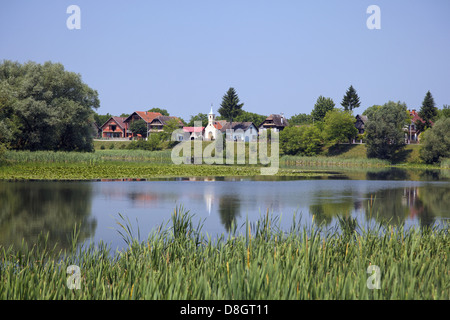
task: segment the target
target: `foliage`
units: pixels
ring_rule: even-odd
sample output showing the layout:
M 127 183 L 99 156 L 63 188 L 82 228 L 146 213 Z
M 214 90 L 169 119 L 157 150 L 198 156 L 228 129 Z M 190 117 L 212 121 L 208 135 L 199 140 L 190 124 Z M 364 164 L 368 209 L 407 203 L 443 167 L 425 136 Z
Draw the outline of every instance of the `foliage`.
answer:
M 374 105 L 372 106 L 367 108 L 363 113 L 363 115 L 368 116 L 366 117 L 371 118 L 374 113 L 382 107 L 381 105 Z
M 358 95 L 352 85 L 351 85 L 347 91 L 341 103 L 342 107 L 343 106 L 345 111 L 351 111 L 356 108 L 360 107 L 360 100 Z
M 224 96 L 223 95 L 221 106 L 218 110 L 219 114 L 225 119 L 229 120 L 231 123 L 233 120 L 233 118 L 237 117 L 242 112 L 242 108 L 244 104 L 245 103 L 240 103 L 239 97 L 238 96 L 234 88 L 230 87 Z
M 311 113 L 312 117 L 313 117 L 314 121 L 322 121 L 324 118 L 327 112 L 333 110 L 335 106 L 335 104 L 331 98 L 326 98 L 322 96 L 319 96 L 314 106 L 314 108 Z
M 165 109 L 157 108 L 159 107 L 155 107 L 150 109 L 149 108 L 148 112 L 156 112 L 160 113 L 164 116 L 170 116 L 169 112 Z
M 243 109 L 239 115 L 235 117 L 234 121 L 239 122 L 252 122 L 254 123 L 256 127 L 258 127 L 264 122 L 267 117 L 265 115 L 261 115 L 256 113 L 249 112 L 244 110 Z
M 108 113 L 104 115 L 101 115 L 95 112 L 94 113 L 94 120 L 96 124 L 97 124 L 99 128 L 109 120 L 113 115 L 112 115 Z
M 205 127 L 208 125 L 208 115 L 203 113 L 199 113 L 196 115 L 192 116 L 186 126 L 193 127 L 195 126 L 195 122 L 201 122 L 201 124 L 204 128 Z
M 450 106 L 448 105 L 443 105 L 443 108 L 440 110 L 438 110 L 438 117 L 441 118 L 446 118 L 450 117 Z
M 355 126 L 356 119 L 349 111 L 345 111 L 338 109 L 334 109 L 327 112 L 324 121 L 324 132 L 323 132 L 325 140 L 331 141 L 334 144 L 342 142 L 347 142 L 356 137 L 358 131 Z
M 147 140 L 143 140 L 143 139 L 133 141 L 125 148 L 132 150 L 141 150 L 152 151 L 161 150 L 163 149 L 162 144 L 162 139 L 161 134 L 157 133 L 151 133 Z
M 426 94 L 422 103 L 421 109 L 419 110 L 418 115 L 422 118 L 423 122 L 419 120 L 417 120 L 415 124 L 418 130 L 422 132 L 431 127 L 433 122 L 435 121 L 438 115 L 438 111 L 431 93 L 429 90 Z
M 290 125 L 304 125 L 311 124 L 313 123 L 313 119 L 312 115 L 303 113 L 299 113 L 301 114 L 296 114 L 291 117 L 288 121 Z
M 0 121 L 12 134 L 3 138 L 10 148 L 25 150 L 56 150 L 93 151 L 91 125 L 94 120 L 93 110 L 99 107 L 98 93 L 83 83 L 79 74 L 65 70 L 63 64 L 47 62 L 41 65 L 33 62 L 22 64 L 6 60 L 0 64 Z
M 282 154 L 291 155 L 298 155 L 313 156 L 319 154 L 323 143 L 320 131 L 317 127 L 311 126 L 296 127 L 292 126 L 287 126 L 284 130 L 280 132 L 280 150 Z
M 430 164 L 438 162 L 443 158 L 450 158 L 450 118 L 442 118 L 437 121 L 432 128 L 426 130 L 423 134 L 421 140 L 421 144 L 420 155 L 421 159 Z
M 406 104 L 398 102 L 397 103 L 390 101 L 373 112 L 366 125 L 366 129 L 367 135 L 366 139 L 367 147 L 367 156 L 370 158 L 376 158 L 392 160 L 396 153 L 402 150 L 405 145 L 404 131 L 403 130 L 406 124 L 410 121 L 407 109 Z
M 139 120 L 132 121 L 129 127 L 129 129 L 134 135 L 138 135 L 139 134 L 144 138 L 146 138 L 148 133 L 148 129 L 147 124 L 143 119 L 139 119 Z

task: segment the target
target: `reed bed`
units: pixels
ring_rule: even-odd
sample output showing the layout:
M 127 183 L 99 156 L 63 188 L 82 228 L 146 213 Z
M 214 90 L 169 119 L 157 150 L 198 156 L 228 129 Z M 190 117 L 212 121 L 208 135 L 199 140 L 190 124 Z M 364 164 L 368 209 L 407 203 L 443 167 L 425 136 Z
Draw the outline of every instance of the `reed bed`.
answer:
M 348 158 L 335 157 L 315 156 L 310 157 L 302 156 L 288 156 L 286 155 L 280 158 L 280 164 L 288 166 L 302 166 L 319 167 L 321 166 L 330 167 L 386 167 L 391 165 L 388 161 L 379 159 L 355 158 L 348 159 Z
M 446 169 L 450 169 L 450 158 L 445 158 L 441 160 L 441 165 L 440 163 L 441 168 Z
M 423 230 L 386 227 L 382 225 L 369 229 L 361 228 L 352 218 L 340 219 L 340 227 L 335 230 L 323 230 L 319 228 L 302 226 L 294 220 L 290 230 L 284 231 L 279 228 L 277 220 L 267 214 L 255 223 L 247 222 L 228 235 L 213 239 L 201 231 L 202 222 L 194 223 L 195 216 L 178 206 L 172 215 L 172 220 L 160 226 L 144 240 L 137 235 L 130 222 L 123 215 L 118 218 L 118 232 L 128 246 L 126 250 L 112 254 L 106 245 L 81 247 L 77 245 L 77 230 L 74 230 L 71 251 L 57 254 L 46 246 L 45 236 L 36 246 L 29 248 L 25 245 L 18 249 L 0 247 L 0 299 L 165 299 L 169 300 L 234 299 L 252 300 L 343 299 L 373 300 L 384 299 L 425 299 L 448 300 L 450 296 L 449 251 L 450 246 L 448 226 Z M 367 270 L 370 265 L 378 266 L 380 271 L 380 289 L 368 288 L 369 276 Z M 75 275 L 79 276 L 79 289 L 69 288 Z M 71 274 L 67 268 L 72 265 L 79 266 L 79 273 Z
M 76 163 L 93 164 L 111 161 L 138 162 L 165 163 L 171 163 L 171 150 L 159 151 L 131 150 L 98 150 L 91 153 L 82 152 L 44 151 L 7 151 L 4 157 L 7 162 L 14 163 Z

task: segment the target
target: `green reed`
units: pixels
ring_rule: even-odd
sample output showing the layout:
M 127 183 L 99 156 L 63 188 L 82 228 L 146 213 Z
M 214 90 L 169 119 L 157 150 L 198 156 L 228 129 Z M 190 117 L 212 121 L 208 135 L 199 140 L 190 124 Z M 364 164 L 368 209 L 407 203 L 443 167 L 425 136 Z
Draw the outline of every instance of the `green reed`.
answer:
M 449 254 L 450 242 L 447 225 L 429 229 L 404 229 L 381 225 L 370 229 L 359 226 L 353 218 L 341 218 L 337 230 L 324 230 L 318 226 L 305 227 L 294 220 L 292 228 L 286 232 L 280 229 L 277 219 L 266 213 L 255 223 L 245 222 L 242 226 L 238 226 L 227 236 L 223 235 L 214 240 L 201 231 L 202 222 L 194 223 L 195 216 L 178 206 L 174 211 L 171 220 L 155 229 L 146 240 L 140 241 L 127 219 L 120 214 L 119 231 L 127 245 L 127 250 L 112 253 L 106 245 L 77 246 L 77 228 L 72 236 L 74 245 L 70 251 L 56 253 L 46 246 L 45 238 L 30 249 L 25 244 L 20 248 L 0 247 L 0 299 L 242 299 L 249 300 L 270 299 L 294 300 L 299 299 L 426 299 L 448 300 L 450 296 Z M 367 285 L 369 275 L 366 269 L 371 265 L 379 266 L 380 273 L 380 289 L 369 289 Z M 67 267 L 74 264 L 80 267 L 80 289 L 69 289 L 67 280 L 74 276 L 67 272 Z
M 341 167 L 350 167 L 354 166 L 363 167 L 381 167 L 390 166 L 390 163 L 388 161 L 379 159 L 355 158 L 328 157 L 324 156 L 314 156 L 310 157 L 302 156 L 287 156 L 287 155 L 280 158 L 280 164 L 290 166 L 309 166 L 316 167 L 314 166 Z

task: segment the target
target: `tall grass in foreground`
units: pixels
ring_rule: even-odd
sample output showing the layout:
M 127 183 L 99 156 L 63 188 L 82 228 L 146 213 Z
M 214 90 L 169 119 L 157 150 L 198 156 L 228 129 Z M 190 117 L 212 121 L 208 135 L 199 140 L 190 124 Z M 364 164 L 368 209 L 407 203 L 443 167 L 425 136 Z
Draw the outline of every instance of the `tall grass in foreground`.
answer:
M 255 223 L 245 222 L 243 232 L 233 232 L 228 236 L 213 240 L 201 232 L 201 223 L 194 225 L 193 220 L 194 216 L 181 208 L 177 208 L 172 216 L 172 223 L 159 226 L 144 242 L 135 238 L 133 229 L 122 215 L 118 222 L 120 234 L 129 248 L 113 255 L 106 246 L 80 248 L 76 247 L 77 231 L 74 231 L 73 249 L 56 258 L 51 248 L 47 248 L 45 241 L 31 248 L 0 248 L 0 299 L 254 299 L 450 299 L 449 251 L 450 245 L 448 228 L 417 230 L 387 229 L 381 225 L 370 230 L 362 228 L 352 219 L 340 219 L 340 229 L 323 233 L 320 229 L 302 227 L 294 221 L 290 230 L 286 232 L 280 230 L 276 220 L 267 214 Z M 367 269 L 370 265 L 377 265 L 381 270 L 380 289 L 369 289 Z M 69 289 L 67 280 L 74 275 L 66 273 L 68 265 L 77 265 L 80 269 L 80 289 Z

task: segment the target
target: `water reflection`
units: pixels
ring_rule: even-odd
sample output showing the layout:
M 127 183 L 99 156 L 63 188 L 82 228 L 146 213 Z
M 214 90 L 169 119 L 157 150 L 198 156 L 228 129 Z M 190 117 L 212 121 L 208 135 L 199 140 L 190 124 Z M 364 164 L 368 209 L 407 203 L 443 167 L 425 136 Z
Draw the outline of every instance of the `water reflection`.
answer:
M 71 244 L 70 240 L 75 224 L 81 225 L 80 234 L 80 240 L 87 239 L 94 234 L 96 227 L 96 220 L 91 215 L 92 187 L 91 183 L 45 182 L 21 182 L 9 183 L 1 182 L 0 187 L 0 245 L 19 245 L 23 239 L 30 244 L 35 243 L 40 233 L 48 235 L 49 247 L 58 244 L 57 249 L 64 249 L 69 248 Z
M 371 180 L 309 180 L 255 181 L 249 178 L 226 181 L 212 181 L 184 180 L 174 181 L 68 182 L 0 182 L 0 245 L 20 244 L 22 238 L 33 243 L 41 231 L 48 232 L 51 244 L 58 242 L 61 248 L 69 247 L 68 240 L 75 224 L 82 224 L 81 239 L 112 243 L 114 247 L 124 245 L 114 228 L 115 224 L 114 215 L 120 213 L 128 217 L 131 222 L 138 221 L 141 235 L 145 235 L 165 221 L 169 221 L 175 207 L 181 205 L 205 221 L 203 230 L 214 235 L 230 231 L 232 225 L 241 226 L 247 218 L 253 222 L 269 210 L 272 215 L 281 216 L 282 228 L 288 231 L 294 214 L 315 216 L 314 223 L 329 226 L 336 222 L 336 216 L 358 216 L 364 221 L 374 220 L 399 225 L 406 223 L 412 225 L 429 226 L 439 219 L 450 219 L 450 184 L 445 182 L 403 181 L 408 176 L 396 171 L 388 173 L 381 171 L 380 175 L 372 174 L 367 176 Z

